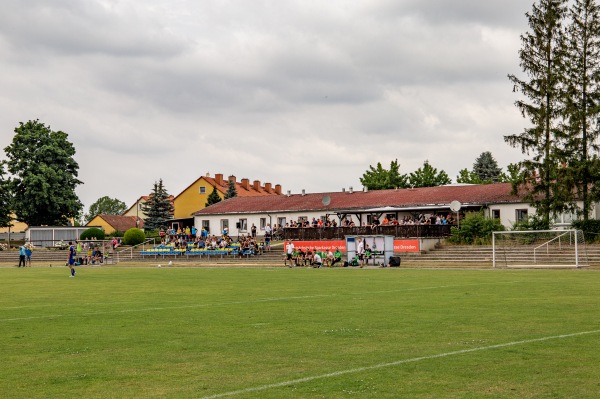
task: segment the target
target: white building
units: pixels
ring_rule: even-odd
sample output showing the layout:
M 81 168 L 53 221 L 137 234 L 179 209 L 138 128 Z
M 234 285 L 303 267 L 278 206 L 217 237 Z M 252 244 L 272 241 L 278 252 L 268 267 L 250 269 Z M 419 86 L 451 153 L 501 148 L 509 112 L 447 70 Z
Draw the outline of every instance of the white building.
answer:
M 420 214 L 432 215 L 439 214 L 457 216 L 451 209 L 451 203 L 457 201 L 461 204 L 460 213 L 483 210 L 486 216 L 499 219 L 505 227 L 509 228 L 515 223 L 535 214 L 535 209 L 522 199 L 521 195 L 512 195 L 510 182 L 484 185 L 453 185 L 423 188 L 386 190 L 358 191 L 349 191 L 310 194 L 302 193 L 268 197 L 237 197 L 225 200 L 194 213 L 194 222 L 196 227 L 205 227 L 213 234 L 217 234 L 228 228 L 229 234 L 233 236 L 249 233 L 253 224 L 257 227 L 257 235 L 263 235 L 266 224 L 283 226 L 293 221 L 331 218 L 337 221 L 339 227 L 345 218 L 352 219 L 356 226 L 363 226 L 372 223 L 374 219 L 394 218 L 401 220 L 405 217 L 413 217 Z M 569 216 L 564 216 L 559 221 L 569 222 Z

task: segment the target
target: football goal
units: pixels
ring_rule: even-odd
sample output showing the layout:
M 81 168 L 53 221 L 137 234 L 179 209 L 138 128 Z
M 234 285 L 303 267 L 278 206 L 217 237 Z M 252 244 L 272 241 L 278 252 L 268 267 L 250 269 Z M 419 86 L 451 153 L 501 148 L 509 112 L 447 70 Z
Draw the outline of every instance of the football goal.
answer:
M 532 230 L 530 231 L 509 231 L 493 232 L 492 248 L 493 252 L 493 268 L 523 268 L 578 267 L 587 266 L 588 262 L 582 230 Z

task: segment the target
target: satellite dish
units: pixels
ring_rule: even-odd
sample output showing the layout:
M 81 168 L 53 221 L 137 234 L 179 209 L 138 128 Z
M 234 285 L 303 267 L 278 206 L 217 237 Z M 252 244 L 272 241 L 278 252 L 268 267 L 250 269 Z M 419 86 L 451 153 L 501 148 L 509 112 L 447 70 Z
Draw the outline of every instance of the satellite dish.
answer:
M 327 195 L 326 195 L 322 198 L 322 202 L 324 206 L 328 206 L 331 202 L 331 198 Z
M 459 201 L 455 200 L 450 203 L 450 209 L 454 212 L 458 212 L 461 208 L 462 204 Z

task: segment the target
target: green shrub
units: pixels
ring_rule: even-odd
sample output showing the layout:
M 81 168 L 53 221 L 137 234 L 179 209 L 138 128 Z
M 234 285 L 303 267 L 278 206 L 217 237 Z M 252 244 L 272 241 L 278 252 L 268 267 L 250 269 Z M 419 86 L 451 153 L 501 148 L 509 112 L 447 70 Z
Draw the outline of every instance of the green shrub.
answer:
M 592 242 L 600 240 L 600 220 L 590 220 L 584 221 L 582 220 L 574 221 L 571 226 L 575 229 L 583 231 L 586 242 Z
M 105 238 L 105 233 L 103 230 L 96 228 L 89 228 L 81 233 L 80 238 L 82 240 L 92 240 L 90 239 L 104 240 Z
M 541 215 L 534 215 L 514 224 L 511 229 L 513 231 L 536 230 L 548 230 L 550 227 Z
M 459 244 L 475 244 L 482 245 L 491 243 L 492 232 L 505 230 L 500 220 L 485 217 L 482 212 L 474 212 L 470 213 L 467 213 L 464 218 L 460 220 L 460 227 L 451 227 L 451 235 L 448 239 L 449 242 Z
M 118 237 L 122 238 L 124 236 L 124 232 L 122 231 L 115 231 L 113 232 L 107 236 L 111 237 Z
M 140 229 L 136 228 L 132 228 L 128 230 L 124 233 L 123 239 L 123 243 L 126 245 L 136 245 L 141 243 L 145 241 L 145 236 L 144 232 Z

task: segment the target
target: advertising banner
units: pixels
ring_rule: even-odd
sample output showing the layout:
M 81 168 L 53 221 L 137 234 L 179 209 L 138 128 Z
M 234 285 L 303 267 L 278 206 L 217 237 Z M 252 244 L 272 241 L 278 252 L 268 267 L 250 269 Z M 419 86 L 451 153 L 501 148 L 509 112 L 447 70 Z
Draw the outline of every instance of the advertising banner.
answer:
M 303 249 L 315 249 L 321 252 L 326 251 L 330 249 L 335 252 L 336 248 L 345 253 L 346 251 L 346 244 L 344 240 L 330 240 L 326 241 L 293 241 L 294 245 L 296 249 L 302 248 Z M 420 244 L 419 240 L 396 239 L 394 242 L 394 252 L 398 253 L 403 252 L 420 252 Z M 284 251 L 287 246 L 287 241 L 284 245 Z

